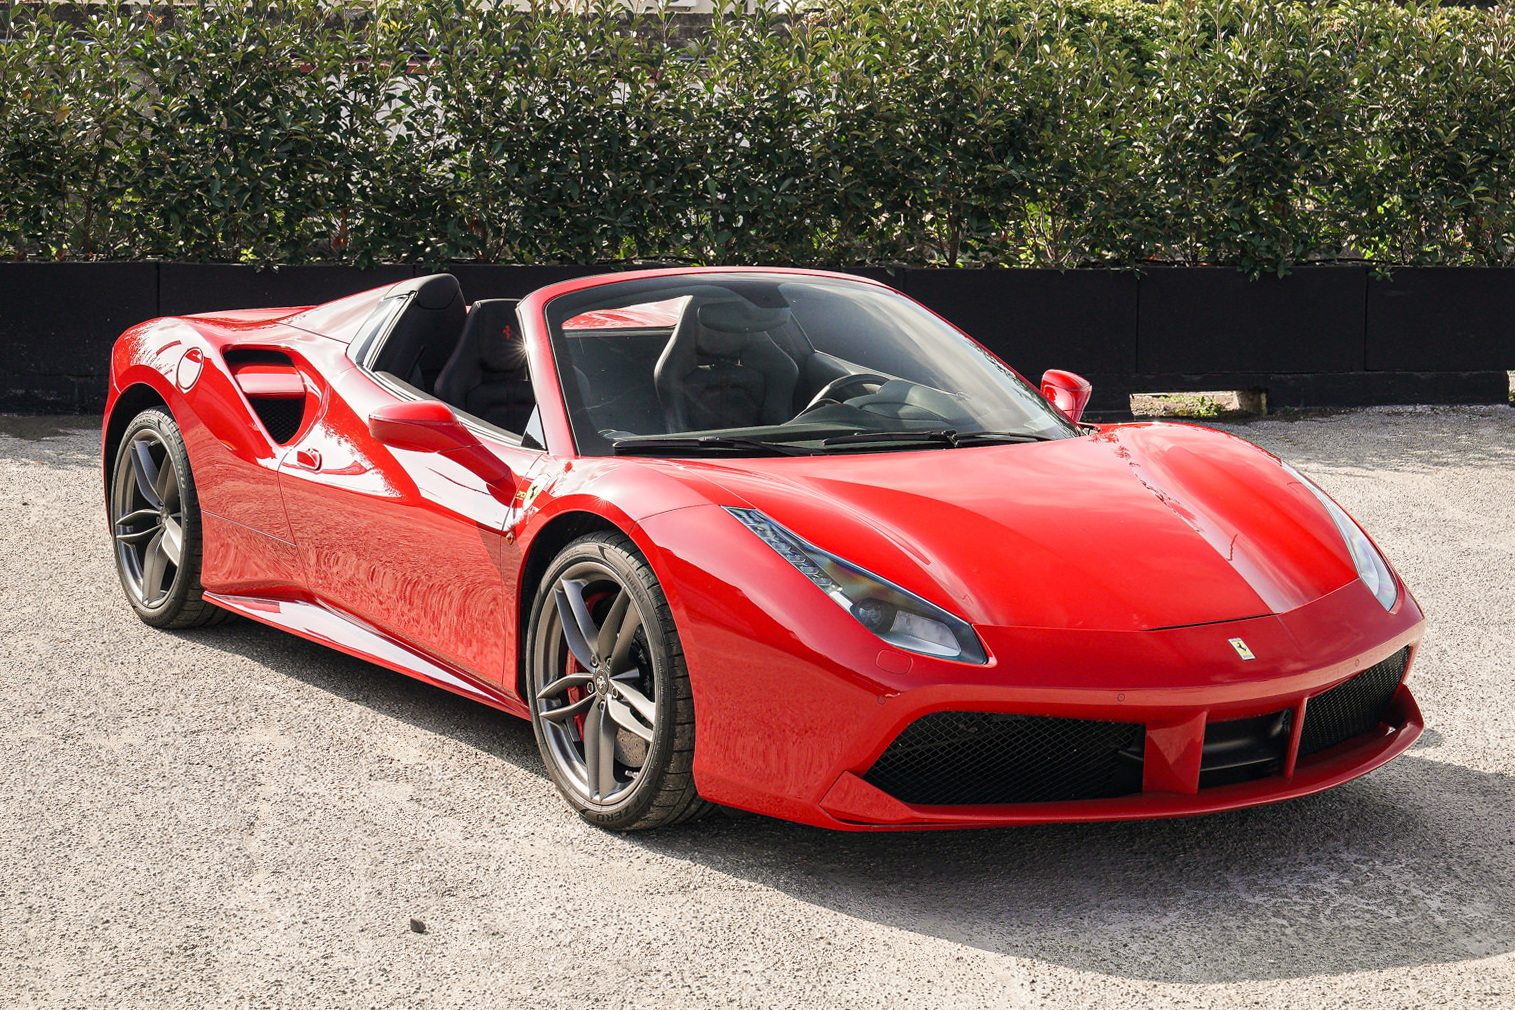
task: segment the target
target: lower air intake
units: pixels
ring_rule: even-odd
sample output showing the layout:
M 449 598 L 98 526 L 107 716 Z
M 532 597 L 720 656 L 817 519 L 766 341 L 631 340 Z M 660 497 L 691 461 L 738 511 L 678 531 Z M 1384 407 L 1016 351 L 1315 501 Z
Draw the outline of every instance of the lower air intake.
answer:
M 938 712 L 921 718 L 906 727 L 864 776 L 866 781 L 903 802 L 918 805 L 978 805 L 1075 800 L 1124 796 L 1141 791 L 1144 725 L 979 712 Z
M 1383 721 L 1406 670 L 1409 649 L 1405 648 L 1347 681 L 1307 701 L 1298 754 L 1304 757 L 1376 729 Z

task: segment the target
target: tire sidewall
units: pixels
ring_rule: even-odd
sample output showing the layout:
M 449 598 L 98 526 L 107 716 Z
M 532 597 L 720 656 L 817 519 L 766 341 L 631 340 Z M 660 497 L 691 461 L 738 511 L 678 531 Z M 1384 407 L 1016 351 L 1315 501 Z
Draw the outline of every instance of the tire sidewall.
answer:
M 109 502 L 113 555 L 117 573 L 128 601 L 140 618 L 149 625 L 163 627 L 173 623 L 193 594 L 198 595 L 200 513 L 186 448 L 177 423 L 165 408 L 153 407 L 141 412 L 128 424 L 118 448 L 113 466 Z M 129 582 L 114 537 L 119 482 L 123 479 L 123 466 L 129 467 L 126 458 L 135 436 L 144 430 L 151 430 L 158 436 L 177 471 L 183 520 L 184 544 L 171 589 L 157 605 L 148 606 L 139 601 Z
M 525 684 L 533 731 L 549 775 L 568 803 L 589 823 L 612 830 L 628 827 L 640 820 L 655 801 L 675 743 L 679 676 L 684 673 L 681 653 L 671 648 L 669 638 L 677 632 L 660 618 L 668 608 L 654 577 L 651 590 L 639 575 L 642 570 L 651 576 L 650 566 L 639 556 L 593 534 L 569 544 L 554 560 L 537 591 L 530 618 Z M 559 767 L 546 735 L 537 698 L 546 651 L 556 644 L 543 639 L 543 611 L 552 604 L 552 589 L 567 570 L 586 560 L 608 568 L 629 593 L 641 613 L 652 665 L 659 715 L 643 769 L 634 787 L 614 803 L 599 804 L 585 798 Z

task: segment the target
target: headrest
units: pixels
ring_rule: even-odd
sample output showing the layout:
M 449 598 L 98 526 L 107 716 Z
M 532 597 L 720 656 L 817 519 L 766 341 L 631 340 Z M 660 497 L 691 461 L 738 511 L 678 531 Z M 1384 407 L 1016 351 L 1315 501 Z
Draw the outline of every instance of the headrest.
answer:
M 706 355 L 724 358 L 736 357 L 752 343 L 752 335 L 747 333 L 729 333 L 708 329 L 702 329 L 697 336 L 696 345 L 699 352 Z
M 771 330 L 787 322 L 790 318 L 790 311 L 787 307 L 761 308 L 745 300 L 732 300 L 705 304 L 698 307 L 697 318 L 702 327 L 723 333 L 744 334 Z
M 504 373 L 524 371 L 527 367 L 527 355 L 523 342 L 514 334 L 513 329 L 507 328 L 500 338 L 490 340 L 482 350 L 481 361 L 487 371 L 494 373 Z
M 400 282 L 392 286 L 388 292 L 391 296 L 408 291 L 414 292 L 414 300 L 416 305 L 423 309 L 436 310 L 446 309 L 455 301 L 462 303 L 462 293 L 458 280 L 451 274 L 435 274 Z
M 480 362 L 486 371 L 497 373 L 520 371 L 526 367 L 526 353 L 523 342 L 515 331 L 515 299 L 490 299 L 476 301 L 471 308 L 467 326 L 477 330 L 476 344 Z

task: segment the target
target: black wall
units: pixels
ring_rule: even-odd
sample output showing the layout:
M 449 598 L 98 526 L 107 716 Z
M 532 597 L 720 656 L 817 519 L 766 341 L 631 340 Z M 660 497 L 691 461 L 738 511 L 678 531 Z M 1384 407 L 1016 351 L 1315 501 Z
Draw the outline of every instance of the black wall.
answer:
M 1507 403 L 1509 393 L 1508 370 L 1515 370 L 1515 269 L 1400 268 L 1387 279 L 1374 279 L 1366 266 L 1300 267 L 1286 277 L 1266 276 L 1253 280 L 1230 268 L 1150 268 L 1141 276 L 1100 271 L 984 270 L 905 270 L 903 290 L 959 325 L 1034 381 L 1048 367 L 1080 372 L 1095 385 L 1090 412 L 1111 417 L 1128 412 L 1130 393 L 1195 390 L 1264 389 L 1271 407 L 1355 406 L 1396 403 Z
M 1364 267 L 1320 266 L 1253 280 L 1225 268 L 1152 268 L 1143 275 L 1102 271 L 905 269 L 852 271 L 894 285 L 970 333 L 1035 382 L 1047 368 L 1064 368 L 1086 375 L 1096 386 L 1090 410 L 1113 417 L 1127 410 L 1131 392 L 1263 388 L 1272 407 L 1350 406 L 1383 403 L 1506 403 L 1509 369 L 1515 369 L 1515 269 L 1404 268 L 1378 280 Z M 0 411 L 93 412 L 103 408 L 110 346 L 122 330 L 148 318 L 220 309 L 314 304 L 412 276 L 413 267 L 387 267 L 366 271 L 340 266 L 300 266 L 260 272 L 249 266 L 210 264 L 0 263 Z M 554 281 L 600 272 L 594 267 L 452 265 L 468 298 L 518 297 Z

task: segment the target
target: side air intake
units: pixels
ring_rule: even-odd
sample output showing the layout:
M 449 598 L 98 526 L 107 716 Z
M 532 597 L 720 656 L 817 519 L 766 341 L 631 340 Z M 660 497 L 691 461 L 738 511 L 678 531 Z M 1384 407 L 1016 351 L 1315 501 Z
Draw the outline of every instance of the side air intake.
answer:
M 290 443 L 299 433 L 314 402 L 299 371 L 290 357 L 280 352 L 266 349 L 229 349 L 224 354 L 233 378 L 249 402 L 272 441 L 281 445 Z
M 1374 730 L 1382 723 L 1406 671 L 1409 649 L 1405 648 L 1347 681 L 1307 701 L 1298 754 L 1303 758 Z

